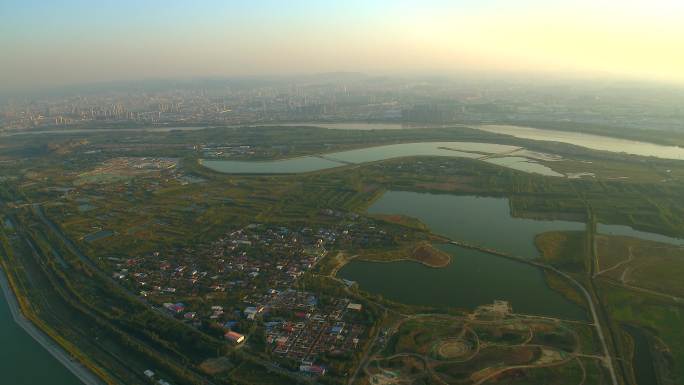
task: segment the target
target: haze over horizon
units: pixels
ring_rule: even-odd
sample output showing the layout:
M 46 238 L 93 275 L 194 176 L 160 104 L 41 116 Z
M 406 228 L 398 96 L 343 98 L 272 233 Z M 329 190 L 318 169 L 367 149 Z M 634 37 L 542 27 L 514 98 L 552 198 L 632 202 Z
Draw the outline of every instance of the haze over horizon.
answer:
M 183 2 L 139 2 L 128 0 L 99 2 L 95 7 L 91 2 L 72 0 L 51 4 L 33 0 L 0 2 L 0 53 L 0 82 L 6 90 L 21 90 L 38 87 L 107 81 L 124 81 L 147 78 L 283 75 L 344 71 L 393 74 L 470 72 L 600 76 L 684 84 L 684 51 L 678 49 L 684 39 L 684 3 L 670 0 L 643 1 L 535 0 L 507 1 L 498 0 L 422 1 L 349 1 L 321 2 L 313 0 L 241 2 L 201 1 L 191 7 Z

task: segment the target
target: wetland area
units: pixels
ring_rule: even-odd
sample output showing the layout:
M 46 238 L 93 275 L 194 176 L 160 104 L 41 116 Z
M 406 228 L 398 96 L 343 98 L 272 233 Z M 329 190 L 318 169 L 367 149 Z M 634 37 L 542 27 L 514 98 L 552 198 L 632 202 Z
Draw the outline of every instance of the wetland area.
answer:
M 240 174 L 292 174 L 330 169 L 347 165 L 354 165 L 404 157 L 429 156 L 458 157 L 483 160 L 485 162 L 525 172 L 549 176 L 564 176 L 545 165 L 538 162 L 532 157 L 507 157 L 495 158 L 495 156 L 515 153 L 524 150 L 519 147 L 499 144 L 467 142 L 418 142 L 387 145 L 363 148 L 359 149 L 286 159 L 262 161 L 243 161 L 202 159 L 201 164 L 217 172 Z
M 491 303 L 495 300 L 508 300 L 516 312 L 572 319 L 586 319 L 586 311 L 547 286 L 542 269 L 479 251 L 452 245 L 442 245 L 438 248 L 452 255 L 452 262 L 445 268 L 431 268 L 414 262 L 404 261 L 388 263 L 378 263 L 362 261 L 352 261 L 338 272 L 339 277 L 358 282 L 362 289 L 395 301 L 413 304 L 436 305 L 473 309 L 480 305 Z M 534 241 L 535 234 L 555 230 L 584 230 L 585 224 L 577 222 L 523 219 L 510 216 L 508 199 L 471 196 L 388 191 L 367 210 L 371 214 L 398 214 L 416 218 L 427 225 L 430 230 L 448 238 L 495 249 L 521 257 L 530 258 L 538 256 Z

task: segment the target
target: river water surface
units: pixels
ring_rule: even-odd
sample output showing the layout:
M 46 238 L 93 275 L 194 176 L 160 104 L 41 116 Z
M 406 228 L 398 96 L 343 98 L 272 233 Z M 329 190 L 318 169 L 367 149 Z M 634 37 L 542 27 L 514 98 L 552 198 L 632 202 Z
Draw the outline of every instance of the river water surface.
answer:
M 668 146 L 645 142 L 575 132 L 541 129 L 527 127 L 506 125 L 485 125 L 472 127 L 485 131 L 493 133 L 513 136 L 518 138 L 545 141 L 551 141 L 565 143 L 579 146 L 591 149 L 611 152 L 654 157 L 666 159 L 684 160 L 684 148 L 676 146 Z M 653 135 L 657 135 L 656 130 Z
M 254 174 L 273 174 L 309 172 L 339 167 L 350 164 L 359 164 L 404 157 L 423 156 L 432 156 L 455 157 L 475 159 L 498 154 L 505 154 L 513 152 L 521 148 L 515 146 L 487 143 L 465 142 L 417 142 L 368 147 L 366 148 L 286 159 L 261 161 L 201 160 L 202 165 L 219 172 L 239 174 L 243 173 Z M 493 164 L 521 171 L 549 176 L 565 176 L 531 158 L 519 157 L 499 157 L 494 158 L 486 157 L 484 161 Z
M 23 330 L 14 320 L 2 291 L 0 291 L 0 383 L 10 385 L 80 385 L 83 383 L 78 379 Z
M 510 213 L 509 201 L 505 198 L 499 198 L 393 191 L 386 193 L 368 209 L 368 213 L 383 214 L 400 214 L 420 219 L 424 223 L 434 232 L 452 239 L 496 249 L 519 257 L 532 258 L 540 255 L 534 243 L 534 239 L 537 234 L 549 231 L 584 231 L 585 223 L 555 220 L 537 220 L 513 217 Z

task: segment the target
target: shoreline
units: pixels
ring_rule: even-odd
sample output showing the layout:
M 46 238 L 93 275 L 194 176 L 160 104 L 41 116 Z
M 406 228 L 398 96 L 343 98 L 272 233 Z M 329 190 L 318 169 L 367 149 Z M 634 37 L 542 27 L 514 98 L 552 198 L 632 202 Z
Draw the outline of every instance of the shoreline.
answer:
M 10 286 L 4 269 L 0 266 L 0 288 L 3 294 L 13 319 L 16 324 L 20 327 L 33 339 L 78 379 L 82 383 L 86 385 L 104 385 L 105 383 L 96 375 L 87 368 L 77 361 L 66 351 L 47 335 L 23 315 L 19 307 L 16 296 Z
M 381 259 L 375 259 L 371 257 L 358 254 L 356 254 L 339 261 L 330 274 L 333 277 L 337 277 L 337 273 L 345 266 L 351 262 L 356 261 L 379 263 L 408 262 L 417 263 L 426 267 L 436 269 L 446 268 L 452 263 L 454 256 L 448 253 L 443 252 L 440 250 L 436 249 L 438 252 L 446 258 L 446 262 L 439 264 L 432 263 L 413 256 L 400 256 L 395 258 Z M 430 248 L 434 249 L 431 243 L 428 244 Z M 448 241 L 443 243 L 449 243 Z
M 354 258 L 354 260 L 362 262 L 383 263 L 406 262 L 411 262 L 419 264 L 429 268 L 438 269 L 448 267 L 451 261 L 444 265 L 433 265 L 416 259 L 410 258 L 402 258 L 383 260 L 377 260 L 365 258 Z M 353 260 L 348 260 L 342 267 L 352 261 Z

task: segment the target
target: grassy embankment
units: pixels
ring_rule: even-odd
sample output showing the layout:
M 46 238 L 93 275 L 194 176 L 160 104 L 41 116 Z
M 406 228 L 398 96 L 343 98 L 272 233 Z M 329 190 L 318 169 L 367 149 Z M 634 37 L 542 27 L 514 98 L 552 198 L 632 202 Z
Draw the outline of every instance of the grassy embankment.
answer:
M 451 255 L 438 249 L 428 242 L 421 242 L 416 245 L 414 244 L 397 249 L 393 249 L 376 252 L 361 253 L 356 259 L 377 262 L 389 262 L 404 261 L 404 260 L 417 262 L 429 267 L 440 268 L 448 266 L 451 261 Z
M 616 127 L 612 126 L 596 124 L 569 122 L 549 122 L 523 121 L 521 122 L 510 123 L 513 125 L 552 130 L 583 133 L 645 142 L 673 146 L 684 146 L 684 134 L 674 131 L 656 131 L 647 129 Z
M 99 361 L 102 357 L 90 348 L 84 340 L 84 336 L 76 334 L 72 327 L 86 327 L 82 323 L 69 316 L 69 307 L 61 307 L 65 304 L 50 294 L 50 289 L 46 290 L 36 281 L 42 278 L 36 275 L 30 281 L 26 275 L 29 271 L 36 270 L 34 266 L 26 266 L 25 262 L 18 259 L 15 254 L 9 238 L 1 231 L 0 238 L 2 244 L 0 248 L 1 253 L 0 264 L 7 275 L 8 282 L 17 299 L 21 311 L 24 316 L 70 355 L 107 384 L 120 384 L 123 378 L 128 378 L 129 383 L 134 384 L 138 383 L 135 379 L 127 377 L 124 371 L 114 375 Z M 46 297 L 53 297 L 49 301 Z M 45 306 L 49 303 L 50 307 Z
M 684 322 L 684 307 L 680 304 L 664 298 L 628 289 L 599 280 L 599 288 L 602 300 L 610 314 L 613 327 L 620 331 L 622 324 L 629 324 L 640 328 L 646 332 L 655 348 L 651 349 L 651 353 L 660 381 L 664 384 L 680 384 L 684 376 L 684 330 L 681 326 Z M 628 357 L 633 355 L 633 344 L 624 347 L 629 352 Z
M 601 276 L 625 284 L 654 291 L 668 295 L 684 297 L 684 248 L 678 246 L 629 237 L 599 235 L 596 240 L 599 253 L 599 264 L 601 271 Z
M 585 233 L 579 231 L 575 232 L 550 232 L 538 234 L 535 239 L 535 243 L 541 255 L 541 261 L 564 271 L 581 275 L 585 270 L 586 259 L 584 255 L 585 243 Z M 560 292 L 567 298 L 576 303 L 586 308 L 587 306 L 586 299 L 577 290 L 577 288 L 565 279 L 556 274 L 545 272 L 545 277 L 548 285 L 553 289 Z
M 665 384 L 675 384 L 684 377 L 684 337 L 680 326 L 684 321 L 682 314 L 684 305 L 667 296 L 681 293 L 681 273 L 684 266 L 683 251 L 680 247 L 628 237 L 598 235 L 597 240 L 599 272 L 596 281 L 601 302 L 608 313 L 611 330 L 615 330 L 616 342 L 626 357 L 632 357 L 634 353 L 634 346 L 629 335 L 622 327 L 626 324 L 641 328 L 651 340 L 653 358 L 661 381 Z M 582 260 L 579 250 L 583 250 L 584 234 L 580 232 L 552 232 L 539 235 L 536 241 L 545 261 L 572 273 L 582 272 L 583 265 L 591 262 Z M 638 289 L 643 288 L 666 294 L 660 296 Z

